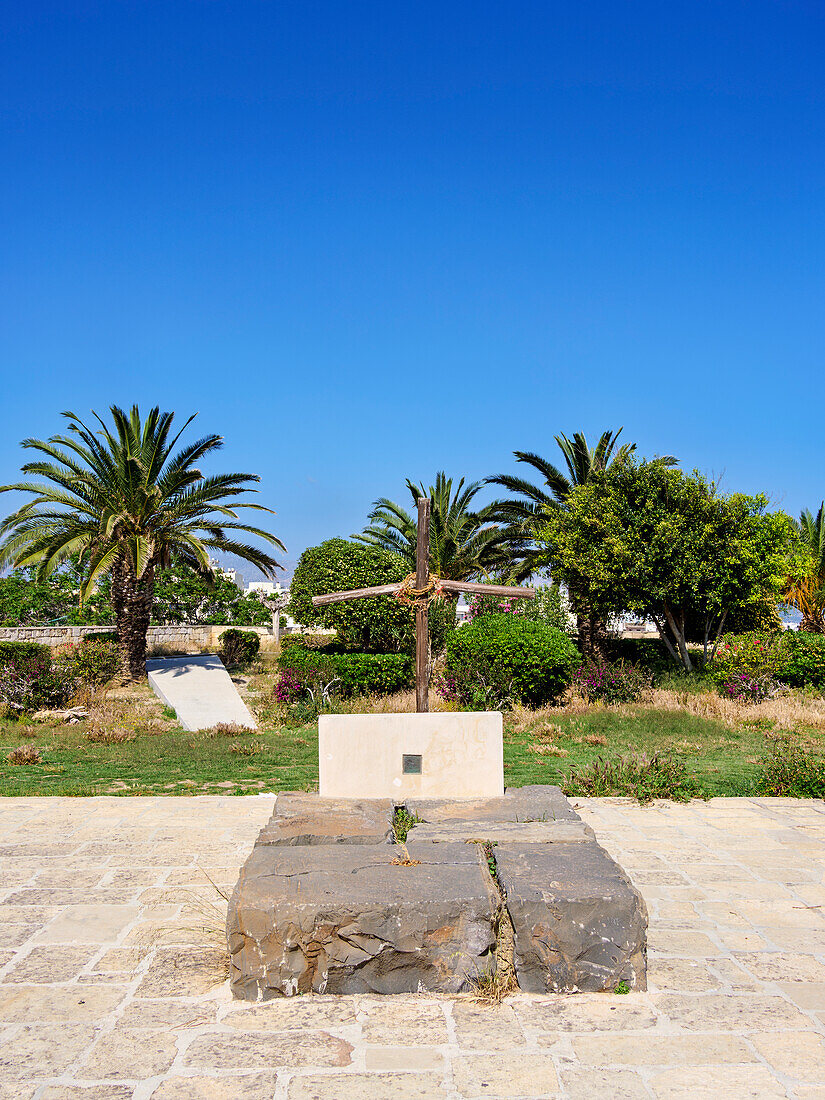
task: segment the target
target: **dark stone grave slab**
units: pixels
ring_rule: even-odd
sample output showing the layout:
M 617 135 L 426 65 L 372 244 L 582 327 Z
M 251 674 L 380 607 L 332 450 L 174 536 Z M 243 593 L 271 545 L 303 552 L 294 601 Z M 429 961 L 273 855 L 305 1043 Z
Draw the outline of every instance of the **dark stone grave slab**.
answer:
M 554 786 L 530 785 L 519 788 L 508 788 L 501 798 L 449 800 L 407 800 L 406 808 L 426 823 L 439 824 L 456 821 L 486 821 L 522 823 L 560 821 L 570 821 L 582 823 L 559 788 Z
M 257 844 L 286 845 L 298 846 L 332 844 L 369 844 L 389 842 L 392 832 L 393 803 L 389 799 L 375 800 L 353 800 L 326 798 L 303 792 L 285 792 L 278 795 L 273 815 L 258 837 Z
M 508 840 L 494 848 L 498 879 L 503 889 L 515 936 L 515 967 L 520 989 L 531 992 L 569 992 L 613 990 L 622 979 L 633 989 L 646 989 L 646 942 L 647 914 L 644 901 L 622 870 L 595 840 L 585 844 L 548 844 L 516 843 Z
M 333 993 L 459 992 L 471 977 L 491 967 L 491 951 L 495 944 L 494 920 L 500 900 L 478 845 L 409 843 L 406 848 L 411 866 L 393 863 L 394 858 L 405 859 L 405 849 L 383 845 L 257 846 L 244 867 L 231 900 L 228 922 L 231 991 L 238 998 L 254 1000 L 311 991 Z
M 243 868 L 229 906 L 227 930 L 231 961 L 230 984 L 235 997 L 255 1000 L 310 991 L 333 993 L 460 992 L 481 974 L 514 969 L 520 989 L 536 992 L 612 991 L 622 979 L 635 989 L 645 989 L 647 912 L 642 897 L 556 787 L 510 788 L 501 799 L 413 801 L 405 805 L 421 822 L 409 831 L 406 846 L 390 844 L 393 807 L 391 800 L 337 800 L 298 792 L 279 795 L 275 811 Z M 495 880 L 488 869 L 484 845 L 489 843 L 495 866 Z

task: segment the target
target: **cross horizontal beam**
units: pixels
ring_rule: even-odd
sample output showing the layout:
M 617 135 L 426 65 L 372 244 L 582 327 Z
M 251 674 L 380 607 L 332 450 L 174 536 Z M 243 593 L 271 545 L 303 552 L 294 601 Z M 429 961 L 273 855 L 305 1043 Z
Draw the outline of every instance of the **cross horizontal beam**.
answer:
M 440 586 L 446 592 L 478 594 L 488 596 L 497 596 L 535 599 L 535 590 L 531 588 L 495 585 L 460 581 L 440 580 Z M 326 594 L 312 597 L 313 606 L 325 606 L 354 599 L 367 598 L 376 596 L 394 594 L 402 588 L 400 583 L 389 584 Z
M 494 596 L 505 596 L 526 598 L 530 599 L 535 598 L 535 590 L 527 587 L 517 587 L 448 580 L 440 580 L 440 586 L 444 591 L 457 592 Z
M 353 590 L 331 593 L 312 597 L 313 606 L 324 606 L 349 600 L 396 593 L 401 589 L 401 583 L 395 583 Z

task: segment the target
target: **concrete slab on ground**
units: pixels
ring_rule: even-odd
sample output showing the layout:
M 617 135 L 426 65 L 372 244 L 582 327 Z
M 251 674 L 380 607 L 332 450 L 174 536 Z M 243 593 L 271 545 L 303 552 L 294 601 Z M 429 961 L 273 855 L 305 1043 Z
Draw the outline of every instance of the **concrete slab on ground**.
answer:
M 167 705 L 175 710 L 180 724 L 187 732 L 208 729 L 221 723 L 257 728 L 254 718 L 244 703 L 220 658 L 213 654 L 147 659 L 147 672 L 150 685 L 157 696 Z

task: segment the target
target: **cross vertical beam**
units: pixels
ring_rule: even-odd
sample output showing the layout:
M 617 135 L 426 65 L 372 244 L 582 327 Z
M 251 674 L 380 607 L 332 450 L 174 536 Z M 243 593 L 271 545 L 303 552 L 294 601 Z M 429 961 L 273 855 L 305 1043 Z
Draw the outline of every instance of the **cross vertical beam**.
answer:
M 416 709 L 419 714 L 428 711 L 429 651 L 428 603 L 426 599 L 417 601 L 415 611 L 416 633 Z M 430 497 L 420 497 L 417 502 L 418 510 L 416 552 L 416 589 L 421 590 L 427 586 L 429 579 L 430 513 Z

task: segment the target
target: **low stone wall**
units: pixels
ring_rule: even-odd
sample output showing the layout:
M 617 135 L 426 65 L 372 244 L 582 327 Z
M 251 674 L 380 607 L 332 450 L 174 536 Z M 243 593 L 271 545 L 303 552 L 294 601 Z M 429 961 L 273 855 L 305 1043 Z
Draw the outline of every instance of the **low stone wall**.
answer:
M 147 637 L 148 651 L 164 650 L 187 653 L 218 649 L 220 635 L 231 627 L 224 625 L 181 625 L 150 626 Z M 84 637 L 96 634 L 113 632 L 111 626 L 57 626 L 44 626 L 0 627 L 0 641 L 33 642 L 48 646 L 53 649 L 68 643 L 78 644 Z M 261 627 L 242 627 L 241 629 L 257 633 L 261 639 L 261 650 L 267 650 L 276 647 L 278 643 L 272 631 Z

